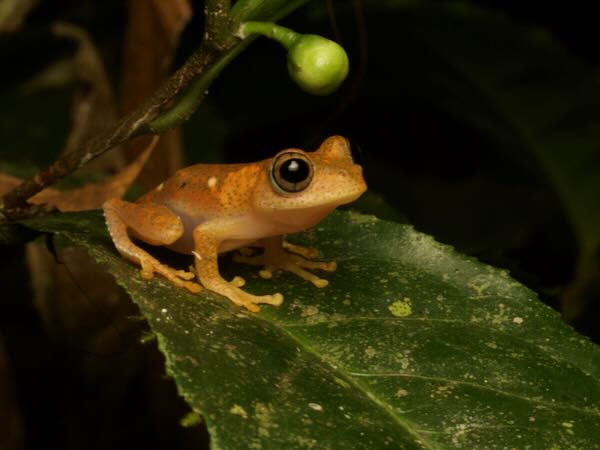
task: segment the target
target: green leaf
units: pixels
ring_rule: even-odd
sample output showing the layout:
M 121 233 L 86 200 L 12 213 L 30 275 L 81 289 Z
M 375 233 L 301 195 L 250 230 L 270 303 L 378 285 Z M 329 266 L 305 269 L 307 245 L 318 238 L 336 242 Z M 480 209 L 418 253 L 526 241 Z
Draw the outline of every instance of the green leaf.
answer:
M 205 291 L 196 297 L 159 279 L 150 282 L 140 279 L 137 268 L 117 256 L 99 213 L 62 214 L 27 222 L 32 228 L 55 233 L 84 248 L 98 261 L 104 264 L 137 303 L 157 337 L 169 373 L 192 408 L 204 417 L 215 449 L 281 448 L 377 449 L 382 448 L 569 448 L 592 449 L 600 439 L 600 349 L 563 323 L 557 314 L 537 300 L 535 294 L 500 271 L 464 256 L 405 225 L 401 225 L 350 212 L 336 212 L 315 229 L 298 237 L 300 243 L 321 248 L 324 258 L 337 260 L 339 267 L 326 289 L 319 289 L 288 274 L 277 274 L 271 282 L 259 279 L 246 267 L 224 264 L 227 276 L 239 273 L 248 280 L 247 290 L 258 293 L 282 291 L 286 299 L 280 308 L 264 307 L 257 315 L 235 308 L 227 299 Z
M 287 15 L 307 2 L 309 0 L 237 0 L 231 10 L 231 15 L 239 21 L 256 20 L 263 20 L 276 21 Z
M 387 16 L 386 23 L 378 22 L 383 30 L 394 30 L 385 37 L 394 43 L 389 58 L 400 63 L 389 67 L 389 84 L 380 83 L 378 88 L 387 93 L 405 91 L 411 96 L 423 96 L 437 106 L 446 109 L 485 133 L 517 162 L 533 158 L 558 195 L 576 233 L 583 253 L 591 253 L 600 246 L 600 150 L 600 89 L 595 71 L 573 56 L 545 30 L 520 24 L 504 14 L 480 8 L 464 2 L 399 2 L 379 0 L 371 4 L 379 18 Z

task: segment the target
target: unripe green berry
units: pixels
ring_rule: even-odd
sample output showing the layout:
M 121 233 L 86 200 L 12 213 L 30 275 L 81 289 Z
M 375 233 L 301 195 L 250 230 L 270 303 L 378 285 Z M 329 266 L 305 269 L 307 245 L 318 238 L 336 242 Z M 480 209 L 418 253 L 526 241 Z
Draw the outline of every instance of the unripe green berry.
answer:
M 327 95 L 336 90 L 346 77 L 349 69 L 349 63 L 347 55 L 343 48 L 338 44 L 321 36 L 307 34 L 299 37 L 288 49 L 288 71 L 290 75 L 303 90 L 314 95 Z

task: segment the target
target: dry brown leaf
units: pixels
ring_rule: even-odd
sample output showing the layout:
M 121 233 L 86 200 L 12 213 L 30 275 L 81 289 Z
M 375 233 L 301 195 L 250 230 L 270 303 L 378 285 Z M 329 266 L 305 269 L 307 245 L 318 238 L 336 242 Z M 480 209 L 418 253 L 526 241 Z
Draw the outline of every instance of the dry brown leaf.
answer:
M 151 142 L 137 158 L 124 169 L 118 173 L 106 179 L 96 183 L 92 183 L 79 188 L 63 191 L 51 188 L 47 188 L 31 198 L 28 202 L 35 205 L 46 204 L 63 212 L 91 210 L 100 208 L 105 201 L 112 198 L 121 198 L 138 175 L 159 141 L 159 136 L 154 136 Z M 8 191 L 21 182 L 19 178 L 0 173 L 0 194 Z
M 0 32 L 14 32 L 20 28 L 29 12 L 35 7 L 39 0 L 2 0 L 0 3 Z
M 188 0 L 129 0 L 128 14 L 129 18 L 125 42 L 122 88 L 122 108 L 125 113 L 140 105 L 168 76 L 181 32 L 192 17 L 192 9 Z M 176 129 L 164 134 L 157 150 L 147 164 L 138 181 L 145 188 L 153 187 L 157 182 L 166 178 L 182 166 L 183 158 L 182 142 L 180 131 Z M 147 142 L 140 141 L 129 144 L 126 151 L 129 158 L 133 158 Z
M 118 312 L 108 313 L 113 309 L 118 310 L 120 304 L 126 297 L 110 275 L 93 261 L 85 251 L 75 248 L 61 248 L 58 255 L 60 262 L 42 245 L 33 243 L 26 246 L 26 258 L 32 277 L 32 287 L 35 305 L 49 334 L 56 337 L 85 335 L 91 337 L 93 331 L 100 334 L 111 320 L 100 315 L 108 315 L 112 317 L 119 317 Z M 91 324 L 98 324 L 98 330 L 91 330 Z
M 50 335 L 80 338 L 83 334 L 100 354 L 104 349 L 114 347 L 114 325 L 110 324 L 110 317 L 123 317 L 121 310 L 131 305 L 128 298 L 104 269 L 96 264 L 85 251 L 78 249 L 63 249 L 60 253 L 61 264 L 57 264 L 54 257 L 45 247 L 33 243 L 26 246 L 27 263 L 31 274 L 31 285 L 35 306 Z M 78 211 L 99 208 L 108 198 L 121 197 L 137 176 L 159 139 L 156 135 L 150 145 L 130 164 L 124 170 L 105 180 L 68 191 L 63 191 L 47 188 L 28 201 L 33 204 L 46 203 L 62 211 Z M 0 193 L 7 191 L 20 183 L 20 179 L 0 173 Z M 99 320 L 103 317 L 97 317 L 100 310 L 109 320 Z M 0 437 L 0 448 L 4 448 L 2 441 Z M 0 391 L 2 381 L 0 372 Z M 96 324 L 93 329 L 90 324 Z
M 98 354 L 115 351 L 122 344 L 113 319 L 123 319 L 126 310 L 132 306 L 126 295 L 106 270 L 93 261 L 85 251 L 75 248 L 61 248 L 59 255 L 60 263 L 56 262 L 55 257 L 43 246 L 33 243 L 26 246 L 26 257 L 30 272 L 34 303 L 48 333 L 56 337 L 65 337 L 77 342 L 86 342 L 86 351 L 93 351 Z M 159 140 L 159 136 L 155 136 L 150 145 L 130 164 L 124 170 L 105 180 L 68 191 L 61 191 L 49 188 L 32 197 L 29 201 L 34 204 L 47 203 L 62 211 L 77 211 L 99 208 L 106 199 L 117 197 L 121 197 L 136 177 Z M 3 183 L 19 183 L 18 179 L 2 175 L 0 179 L 0 190 Z
M 101 132 L 118 119 L 118 113 L 114 97 L 104 65 L 93 42 L 87 32 L 81 28 L 71 24 L 60 22 L 54 24 L 53 31 L 55 35 L 75 41 L 79 46 L 74 58 L 75 74 L 79 84 L 79 88 L 74 96 L 72 104 L 72 124 L 70 133 L 62 153 L 67 153 L 76 149 L 85 141 Z M 119 149 L 114 149 L 86 165 L 83 169 L 82 173 L 101 172 L 111 172 L 122 168 L 126 162 Z

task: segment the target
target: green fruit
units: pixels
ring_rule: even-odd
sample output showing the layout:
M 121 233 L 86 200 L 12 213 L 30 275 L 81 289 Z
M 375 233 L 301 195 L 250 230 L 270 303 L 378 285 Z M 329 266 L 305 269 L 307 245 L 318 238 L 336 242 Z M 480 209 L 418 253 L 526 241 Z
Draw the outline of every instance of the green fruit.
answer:
M 327 95 L 336 90 L 346 77 L 349 69 L 349 62 L 345 50 L 338 44 L 321 36 L 315 35 L 301 35 L 288 49 L 288 71 L 290 75 L 303 90 L 314 95 Z

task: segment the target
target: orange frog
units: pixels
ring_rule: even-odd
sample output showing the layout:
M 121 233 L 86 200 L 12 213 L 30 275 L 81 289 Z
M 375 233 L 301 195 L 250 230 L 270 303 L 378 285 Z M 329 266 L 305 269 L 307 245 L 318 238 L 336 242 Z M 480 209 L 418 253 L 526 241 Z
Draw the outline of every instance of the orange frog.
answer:
M 315 225 L 338 206 L 354 201 L 366 190 L 361 167 L 353 162 L 348 141 L 341 136 L 332 136 L 325 140 L 315 152 L 307 152 L 297 149 L 285 149 L 274 157 L 259 162 L 244 164 L 194 165 L 181 170 L 133 203 L 117 199 L 108 200 L 102 205 L 110 234 L 117 249 L 122 256 L 141 266 L 141 277 L 151 279 L 154 273 L 160 274 L 174 284 L 195 293 L 201 290 L 201 286 L 191 280 L 196 276 L 204 287 L 227 297 L 233 302 L 252 311 L 259 311 L 257 304 L 281 305 L 284 297 L 279 293 L 257 296 L 240 289 L 244 282 L 239 276 L 229 283 L 220 276 L 217 254 L 250 245 L 264 248 L 264 252 L 258 255 L 239 254 L 234 257 L 236 261 L 265 266 L 259 273 L 264 278 L 270 278 L 274 269 L 290 271 L 320 287 L 325 287 L 328 283 L 305 269 L 336 270 L 336 263 L 311 261 L 319 251 L 290 244 L 283 240 L 283 235 L 302 231 Z M 175 269 L 163 264 L 133 242 L 130 236 L 152 245 L 165 246 L 172 250 L 194 256 L 196 273 Z

